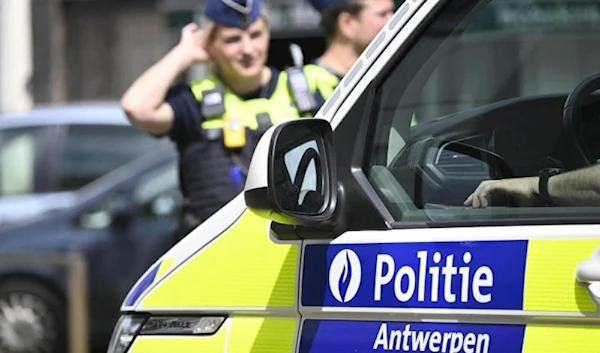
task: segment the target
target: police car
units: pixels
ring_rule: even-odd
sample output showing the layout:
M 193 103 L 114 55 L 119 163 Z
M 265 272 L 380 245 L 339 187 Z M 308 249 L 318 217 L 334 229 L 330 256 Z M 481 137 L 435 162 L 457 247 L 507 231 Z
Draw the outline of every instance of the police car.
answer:
M 515 198 L 512 193 L 500 193 L 485 207 L 473 207 L 465 201 L 485 181 L 538 176 L 550 168 L 573 172 L 594 165 L 600 156 L 600 104 L 593 92 L 600 88 L 600 3 L 595 1 L 537 0 L 406 0 L 368 48 L 314 119 L 287 121 L 268 130 L 256 148 L 244 192 L 161 257 L 132 288 L 122 305 L 122 316 L 114 330 L 109 352 L 425 352 L 464 353 L 511 352 L 600 352 L 600 208 L 591 201 L 566 205 L 548 200 Z M 597 186 L 592 182 L 582 195 L 593 201 Z

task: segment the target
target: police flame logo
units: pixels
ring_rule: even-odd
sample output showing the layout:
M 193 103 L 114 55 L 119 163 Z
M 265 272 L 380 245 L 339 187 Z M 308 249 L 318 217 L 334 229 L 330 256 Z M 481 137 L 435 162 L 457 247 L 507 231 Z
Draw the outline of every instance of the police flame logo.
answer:
M 334 298 L 339 302 L 346 303 L 352 300 L 358 292 L 361 280 L 361 264 L 357 255 L 353 250 L 346 249 L 339 252 L 334 258 L 330 266 L 329 273 L 329 284 L 330 290 Z

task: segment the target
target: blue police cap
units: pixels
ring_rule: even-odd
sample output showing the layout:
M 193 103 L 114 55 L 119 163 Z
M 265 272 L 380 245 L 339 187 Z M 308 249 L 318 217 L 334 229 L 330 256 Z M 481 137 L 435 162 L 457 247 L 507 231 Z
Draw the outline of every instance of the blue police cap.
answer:
M 317 11 L 322 12 L 328 7 L 333 4 L 340 1 L 341 0 L 309 0 L 309 1 L 311 4 Z
M 261 9 L 261 4 L 260 0 L 207 0 L 204 11 L 205 16 L 216 23 L 232 27 L 240 28 L 244 29 L 253 23 L 260 17 Z

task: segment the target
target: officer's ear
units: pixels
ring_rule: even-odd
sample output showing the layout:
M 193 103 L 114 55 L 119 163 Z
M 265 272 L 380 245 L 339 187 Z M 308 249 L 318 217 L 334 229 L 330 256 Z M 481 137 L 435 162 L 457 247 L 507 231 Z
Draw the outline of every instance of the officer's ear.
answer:
M 220 29 L 219 25 L 214 23 L 210 23 L 205 29 L 205 38 L 204 48 L 207 53 L 211 59 L 214 59 L 217 53 L 216 44 Z
M 359 26 L 358 19 L 350 13 L 346 12 L 341 12 L 338 17 L 337 21 L 337 25 L 339 34 L 343 37 L 347 39 L 354 39 L 357 35 L 357 31 L 359 30 Z
M 211 59 L 214 59 L 216 55 L 216 50 L 215 48 L 214 41 L 208 41 L 205 46 L 205 49 L 207 53 Z
M 205 45 L 205 50 L 211 59 L 214 59 L 216 55 L 217 51 L 216 44 L 216 40 L 217 30 L 215 29 L 213 34 L 209 37 L 208 37 L 206 42 Z

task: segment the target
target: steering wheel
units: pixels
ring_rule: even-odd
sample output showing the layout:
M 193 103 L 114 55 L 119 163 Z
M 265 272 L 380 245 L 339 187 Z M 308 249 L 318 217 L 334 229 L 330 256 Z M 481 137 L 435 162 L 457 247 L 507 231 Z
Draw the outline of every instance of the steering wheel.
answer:
M 578 168 L 597 164 L 597 160 L 590 151 L 585 142 L 582 123 L 583 117 L 582 111 L 584 106 L 585 100 L 594 92 L 600 89 L 600 74 L 596 74 L 587 78 L 578 85 L 575 88 L 569 95 L 566 100 L 563 111 L 563 127 L 575 150 L 574 168 Z

